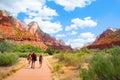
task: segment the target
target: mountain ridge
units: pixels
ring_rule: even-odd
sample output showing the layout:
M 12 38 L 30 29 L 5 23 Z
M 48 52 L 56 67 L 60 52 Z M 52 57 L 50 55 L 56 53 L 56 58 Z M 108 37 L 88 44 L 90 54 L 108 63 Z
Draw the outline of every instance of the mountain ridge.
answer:
M 96 39 L 93 43 L 87 46 L 87 48 L 92 48 L 96 49 L 97 48 L 101 49 L 108 48 L 113 46 L 120 45 L 120 29 L 118 28 L 109 28 L 105 31 L 98 37 Z
M 30 23 L 27 25 L 25 25 L 17 19 L 12 16 L 11 15 L 7 13 L 8 12 L 4 10 L 0 10 L 0 39 L 3 39 L 12 40 L 16 43 L 24 45 L 27 44 L 31 44 L 35 46 L 39 46 L 40 48 L 44 50 L 48 48 L 48 44 L 47 43 L 51 44 L 51 46 L 55 49 L 65 50 L 67 49 L 72 50 L 71 46 L 68 46 L 64 44 L 64 45 L 60 42 L 54 38 L 52 37 L 48 34 L 43 32 L 40 28 L 37 22 L 34 21 Z

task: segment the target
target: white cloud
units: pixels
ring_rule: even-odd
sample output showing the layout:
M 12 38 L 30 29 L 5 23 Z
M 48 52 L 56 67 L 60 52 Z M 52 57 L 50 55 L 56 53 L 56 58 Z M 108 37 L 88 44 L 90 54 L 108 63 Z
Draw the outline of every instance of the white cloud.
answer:
M 72 35 L 76 35 L 78 33 L 76 31 L 72 31 L 71 34 Z
M 43 32 L 51 34 L 54 33 L 56 33 L 62 30 L 62 25 L 58 22 L 44 21 L 40 19 L 42 18 L 37 17 L 33 19 L 25 19 L 25 22 L 30 23 L 32 20 L 38 22 L 38 23 L 40 27 L 43 31 Z
M 50 34 L 55 33 L 56 33 L 62 30 L 62 27 L 60 23 L 56 23 L 58 22 L 53 23 L 49 21 L 41 21 L 40 24 L 41 29 L 45 32 Z
M 77 25 L 73 24 L 71 25 L 66 27 L 65 29 L 66 31 L 70 31 L 72 29 L 77 29 Z
M 78 8 L 82 8 L 88 5 L 89 5 L 94 1 L 96 0 L 48 0 L 50 1 L 54 1 L 55 3 L 60 5 L 63 6 L 66 11 L 71 11 L 78 7 Z
M 86 17 L 83 19 L 78 18 L 72 19 L 71 23 L 72 22 L 73 23 L 69 26 L 67 26 L 65 30 L 68 31 L 73 29 L 82 28 L 89 27 L 93 27 L 97 26 L 97 22 L 95 22 L 95 21 L 90 18 L 92 17 Z
M 26 9 L 36 10 L 38 10 L 36 11 L 40 10 L 41 7 L 44 6 L 44 5 L 46 1 L 44 0 L 33 0 L 35 1 L 29 0 L 2 0 L 4 1 L 0 1 L 1 8 L 4 9 L 5 9 L 17 15 L 19 12 L 25 12 L 28 10 Z
M 80 36 L 79 36 L 75 39 L 69 39 L 67 42 L 68 46 L 69 45 L 71 44 L 72 48 L 80 48 L 89 43 L 92 43 L 95 39 L 95 35 L 90 32 L 85 32 L 87 33 L 81 33 Z
M 65 34 L 59 34 L 57 35 L 55 36 L 57 37 L 65 37 Z
M 84 44 L 84 40 L 79 38 L 75 39 L 69 39 L 66 44 L 69 45 L 71 45 L 72 48 L 79 48 L 83 46 Z
M 57 16 L 58 15 L 56 11 L 46 6 L 44 6 L 41 10 L 39 16 L 43 18 L 42 19 L 46 20 L 47 18 L 49 20 L 53 18 L 53 16 Z
M 50 33 L 55 33 L 63 29 L 62 28 L 62 27 L 60 23 L 58 22 L 51 22 L 51 20 L 52 20 L 54 16 L 58 16 L 57 12 L 55 10 L 48 7 L 47 7 L 45 3 L 46 3 L 46 0 L 33 0 L 35 1 L 31 0 L 1 0 L 0 3 L 0 9 L 4 9 L 8 11 L 13 14 L 13 15 L 17 17 L 20 12 L 22 12 L 26 14 L 27 15 L 29 16 L 27 18 L 26 16 L 24 20 L 26 23 L 30 23 L 31 21 L 35 21 L 39 23 L 40 27 L 44 32 L 48 33 L 52 34 Z
M 80 37 L 85 38 L 93 38 L 95 35 L 90 32 L 85 32 L 87 33 L 82 33 L 81 32 Z
M 83 20 L 79 18 L 73 19 L 72 22 L 81 28 L 88 27 L 94 27 L 98 24 L 96 22 L 91 19 L 91 17 L 87 17 L 83 19 Z
M 35 1 L 31 0 L 3 0 L 1 1 L 0 2 L 0 9 L 5 9 L 10 12 L 16 16 L 19 14 L 17 13 L 23 12 L 30 16 L 42 17 L 40 18 L 44 19 L 50 19 L 54 16 L 57 16 L 58 15 L 56 11 L 50 8 L 45 5 L 46 1 L 47 0 L 33 0 Z
M 95 39 L 95 34 L 94 34 L 90 32 L 84 32 L 86 33 L 81 33 L 80 36 L 77 37 L 80 38 L 84 39 L 85 43 L 93 42 Z

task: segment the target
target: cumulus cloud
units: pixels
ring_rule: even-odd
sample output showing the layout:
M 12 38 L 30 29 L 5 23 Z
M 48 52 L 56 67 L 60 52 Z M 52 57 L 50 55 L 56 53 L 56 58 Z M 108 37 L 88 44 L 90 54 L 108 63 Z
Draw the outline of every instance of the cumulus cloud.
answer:
M 61 24 L 56 22 L 54 23 L 53 23 L 49 21 L 41 21 L 40 24 L 40 26 L 44 32 L 49 33 L 49 34 L 56 33 L 62 30 L 62 28 Z
M 65 30 L 68 31 L 73 29 L 82 28 L 89 27 L 93 27 L 97 26 L 97 22 L 91 19 L 91 17 L 86 17 L 83 19 L 78 18 L 72 19 L 71 23 L 72 22 L 73 23 L 69 26 L 67 26 Z
M 94 1 L 96 0 L 48 0 L 50 1 L 54 1 L 55 3 L 60 5 L 63 6 L 66 11 L 72 11 L 76 8 L 79 7 L 77 8 L 82 8 L 88 5 L 89 5 Z
M 40 19 L 42 18 L 37 17 L 33 19 L 25 19 L 25 23 L 26 22 L 29 24 L 32 20 L 38 22 L 39 25 L 42 30 L 46 33 L 47 33 L 51 34 L 56 33 L 62 30 L 62 25 L 58 22 L 44 21 Z
M 80 37 L 85 38 L 93 38 L 95 35 L 90 32 L 85 32 L 87 33 L 82 33 L 81 32 Z
M 84 46 L 89 43 L 92 43 L 95 39 L 95 35 L 90 32 L 85 32 L 87 33 L 81 33 L 80 36 L 79 36 L 75 39 L 69 39 L 67 42 L 68 46 L 69 45 L 71 44 L 72 48 L 80 48 Z
M 39 16 L 43 18 L 42 19 L 46 20 L 50 20 L 53 19 L 53 16 L 57 16 L 58 15 L 56 11 L 46 6 L 44 6 L 41 10 Z
M 17 15 L 21 12 L 29 16 L 24 18 L 24 22 L 29 23 L 32 21 L 35 21 L 39 23 L 40 27 L 44 32 L 48 33 L 52 34 L 50 33 L 55 33 L 60 31 L 61 29 L 62 31 L 62 27 L 60 23 L 58 22 L 51 22 L 51 20 L 52 20 L 54 16 L 58 16 L 57 12 L 56 11 L 56 10 L 49 8 L 46 4 L 46 0 L 33 0 L 35 1 L 31 0 L 1 0 L 0 3 L 0 9 L 4 9 L 8 11 L 13 14 L 13 15 L 17 17 L 18 16 L 20 15 Z
M 57 37 L 61 38 L 59 37 L 65 37 L 65 34 L 59 34 L 55 36 Z
M 84 32 L 86 33 L 81 33 L 79 37 L 77 38 L 81 38 L 84 39 L 85 43 L 93 42 L 95 39 L 95 34 L 94 34 L 90 32 Z
M 39 17 L 43 20 L 52 20 L 54 16 L 57 16 L 58 15 L 56 11 L 44 5 L 43 7 L 39 8 L 39 10 L 26 9 L 25 13 L 29 15 L 30 16 Z
M 66 27 L 65 29 L 66 31 L 70 31 L 72 29 L 77 29 L 77 25 L 73 24 L 71 25 Z
M 27 15 L 34 16 L 40 16 L 42 18 L 48 17 L 57 16 L 57 12 L 54 10 L 50 8 L 45 5 L 46 1 L 47 0 L 33 0 L 35 1 L 31 0 L 2 0 L 1 2 L 0 0 L 0 5 L 1 5 L 0 9 L 5 9 L 10 12 L 16 15 L 17 17 L 18 13 L 23 12 L 27 14 Z
M 19 12 L 27 12 L 28 9 L 35 10 L 39 11 L 40 9 L 41 7 L 42 9 L 42 5 L 43 7 L 46 1 L 44 0 L 33 0 L 35 1 L 29 0 L 3 0 L 1 1 L 0 2 L 1 8 L 0 9 L 5 9 L 17 15 Z
M 78 33 L 76 31 L 72 31 L 71 34 L 72 35 L 76 35 Z
M 66 44 L 69 45 L 71 45 L 72 48 L 79 48 L 83 46 L 84 44 L 83 45 L 84 41 L 85 40 L 78 38 L 76 39 L 69 39 Z

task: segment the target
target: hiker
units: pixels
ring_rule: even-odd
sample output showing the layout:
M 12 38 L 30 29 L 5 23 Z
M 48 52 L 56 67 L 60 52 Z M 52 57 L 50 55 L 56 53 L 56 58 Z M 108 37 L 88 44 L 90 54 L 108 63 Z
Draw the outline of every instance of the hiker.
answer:
M 26 67 L 29 67 L 31 63 L 32 59 L 32 58 L 31 54 L 28 54 L 27 58 L 28 62 L 28 66 Z
M 43 67 L 42 66 L 43 57 L 42 54 L 40 54 L 39 59 L 39 66 L 40 64 L 39 68 Z
M 33 52 L 31 56 L 32 57 L 32 61 L 31 68 L 33 68 L 34 70 L 35 66 L 35 61 L 37 61 L 37 57 L 35 53 Z

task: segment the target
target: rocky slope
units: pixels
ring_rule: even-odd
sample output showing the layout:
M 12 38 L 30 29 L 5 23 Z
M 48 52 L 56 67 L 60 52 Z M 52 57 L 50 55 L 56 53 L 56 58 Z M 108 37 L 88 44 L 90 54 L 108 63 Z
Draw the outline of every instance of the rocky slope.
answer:
M 120 29 L 108 28 L 110 29 L 108 29 L 101 34 L 91 45 L 87 46 L 89 48 L 97 48 L 101 49 L 111 47 L 115 45 L 120 45 Z
M 11 16 L 4 10 L 0 10 L 0 39 L 5 39 L 10 40 L 14 42 L 22 45 L 31 44 L 35 46 L 38 46 L 42 48 L 42 49 L 46 49 L 47 47 L 42 40 L 42 39 L 37 37 L 36 35 L 32 34 L 32 32 L 27 29 L 30 28 L 26 25 L 24 25 L 18 20 L 12 16 Z
M 22 45 L 31 44 L 35 46 L 38 46 L 42 48 L 40 49 L 47 49 L 48 46 L 46 45 L 50 44 L 54 49 L 60 49 L 64 50 L 67 49 L 71 50 L 72 48 L 69 46 L 67 46 L 59 41 L 52 37 L 48 34 L 44 33 L 40 28 L 37 22 L 34 22 L 34 21 L 27 25 L 25 25 L 17 19 L 12 16 L 9 14 L 4 10 L 0 10 L 0 39 L 5 39 L 10 40 L 14 42 Z
M 42 31 L 37 23 L 38 22 L 33 22 L 35 21 L 31 22 L 32 23 L 28 24 L 29 28 L 30 29 L 28 29 L 30 33 L 36 36 L 37 38 L 42 39 L 43 42 L 47 45 L 51 45 L 53 49 L 66 50 L 71 50 L 73 49 L 69 46 L 65 45 L 64 41 L 60 40 L 57 40 L 49 35 L 50 34 L 45 33 Z

